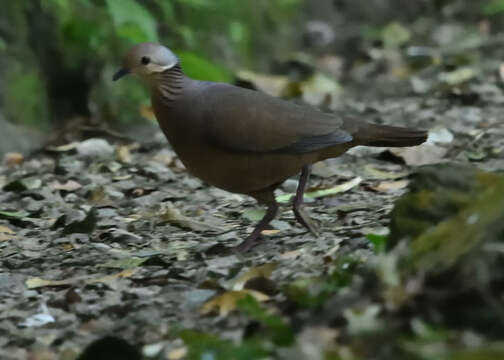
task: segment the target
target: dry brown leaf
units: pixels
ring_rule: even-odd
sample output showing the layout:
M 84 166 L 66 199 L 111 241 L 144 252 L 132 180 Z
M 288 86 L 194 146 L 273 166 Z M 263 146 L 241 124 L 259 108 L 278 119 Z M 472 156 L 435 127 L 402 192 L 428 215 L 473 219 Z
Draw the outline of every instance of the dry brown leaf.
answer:
M 51 189 L 56 191 L 61 190 L 71 192 L 78 190 L 83 187 L 82 186 L 81 184 L 73 180 L 68 180 L 67 182 L 63 184 L 57 181 L 55 181 L 49 184 L 49 186 Z
M 124 174 L 126 175 L 117 176 L 112 178 L 113 181 L 122 181 L 131 179 L 134 176 L 130 174 Z
M 172 165 L 172 164 L 176 158 L 176 154 L 171 150 L 165 149 L 163 149 L 155 155 L 152 159 L 154 161 L 162 164 L 166 166 L 168 166 Z
M 256 301 L 263 302 L 269 300 L 269 296 L 254 290 L 243 290 L 239 291 L 228 291 L 221 295 L 214 298 L 203 305 L 200 310 L 201 314 L 208 314 L 212 312 L 217 311 L 220 316 L 227 316 L 231 312 L 235 310 L 239 301 L 248 295 L 254 297 Z
M 0 225 L 0 242 L 3 241 L 7 241 L 12 240 L 16 238 L 16 233 L 11 229 L 5 226 Z
M 401 148 L 389 149 L 393 154 L 403 159 L 407 165 L 416 166 L 435 164 L 442 162 L 443 157 L 447 154 L 448 150 L 444 148 L 431 144 L 423 144 L 418 146 L 413 147 Z
M 142 219 L 143 217 L 142 215 L 138 214 L 132 214 L 122 219 L 126 223 L 130 223 L 138 221 Z
M 287 76 L 277 75 L 271 75 L 255 73 L 250 71 L 242 70 L 237 73 L 238 78 L 247 81 L 251 82 L 257 89 L 262 91 L 268 94 L 273 96 L 278 97 L 284 96 L 288 88 L 289 84 L 289 79 Z
M 103 186 L 98 186 L 98 187 L 94 189 L 91 191 L 90 202 L 93 204 L 98 205 L 103 203 L 106 201 L 106 197 L 105 190 Z
M 70 243 L 64 243 L 62 247 L 65 252 L 71 251 L 75 249 L 74 245 Z
M 336 244 L 336 245 L 329 249 L 329 250 L 325 255 L 325 256 L 330 257 L 337 253 L 340 249 L 340 244 Z
M 403 189 L 409 184 L 409 180 L 401 180 L 397 181 L 385 181 L 378 184 L 377 186 L 371 187 L 374 190 L 380 192 L 390 192 L 399 190 Z
M 154 112 L 152 107 L 147 105 L 140 105 L 139 110 L 139 114 L 144 118 L 151 121 L 155 122 L 156 120 Z
M 499 74 L 502 82 L 503 80 L 504 82 L 504 64 L 501 64 L 499 67 Z
M 100 283 L 105 283 L 121 278 L 129 277 L 135 274 L 139 269 L 137 268 L 130 268 L 122 271 L 118 273 L 104 276 L 103 277 L 95 278 L 87 276 L 81 277 L 72 278 L 63 280 L 46 280 L 38 277 L 30 278 L 25 281 L 25 285 L 30 289 L 32 289 L 49 286 L 63 286 L 72 285 L 76 283 L 83 282 L 87 284 Z
M 26 359 L 33 360 L 53 360 L 62 359 L 57 354 L 49 350 L 46 349 L 40 350 L 41 349 L 31 352 L 27 355 Z
M 78 142 L 73 142 L 71 143 L 59 146 L 52 147 L 48 147 L 49 152 L 50 151 L 57 152 L 65 152 L 70 151 L 76 149 L 79 144 Z
M 169 352 L 167 356 L 168 360 L 178 360 L 183 359 L 186 357 L 187 353 L 188 352 L 187 347 L 179 347 L 181 348 L 174 349 Z
M 331 103 L 333 97 L 341 94 L 341 86 L 335 80 L 328 76 L 319 72 L 318 72 L 306 80 L 301 82 L 300 87 L 302 97 L 304 101 L 311 105 L 318 106 L 322 106 L 328 99 Z
M 393 180 L 401 178 L 403 178 L 409 175 L 409 172 L 406 171 L 396 172 L 385 171 L 377 168 L 372 165 L 367 165 L 364 167 L 365 177 L 369 179 L 386 180 Z
M 125 145 L 123 145 L 118 147 L 117 146 L 116 153 L 117 151 L 117 156 L 120 161 L 124 163 L 131 163 L 132 159 L 131 153 L 130 151 L 130 147 Z
M 280 254 L 280 258 L 284 260 L 294 259 L 301 255 L 302 254 L 302 250 L 292 250 L 294 251 L 290 251 Z
M 269 236 L 271 235 L 275 235 L 281 232 L 280 230 L 276 229 L 273 229 L 269 230 L 264 230 L 260 233 L 263 235 Z
M 172 206 L 167 206 L 160 215 L 163 220 L 169 223 L 174 224 L 184 228 L 188 228 L 192 230 L 201 232 L 206 231 L 220 231 L 220 228 L 200 221 L 195 220 L 189 217 L 185 216 L 176 208 Z
M 3 163 L 8 167 L 12 167 L 19 166 L 24 162 L 24 158 L 23 154 L 16 152 L 9 152 L 4 155 Z
M 277 265 L 276 263 L 269 263 L 256 267 L 252 268 L 232 281 L 232 289 L 237 291 L 242 290 L 246 282 L 251 279 L 260 277 L 269 278 L 274 270 L 276 269 Z

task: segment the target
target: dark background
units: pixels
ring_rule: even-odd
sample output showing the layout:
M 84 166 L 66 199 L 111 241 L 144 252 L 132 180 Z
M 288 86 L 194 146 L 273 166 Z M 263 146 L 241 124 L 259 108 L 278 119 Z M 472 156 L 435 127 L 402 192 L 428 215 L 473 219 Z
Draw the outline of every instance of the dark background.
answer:
M 72 123 L 109 125 L 123 129 L 141 121 L 143 106 L 150 104 L 145 91 L 136 81 L 120 87 L 109 80 L 120 63 L 121 56 L 131 44 L 146 41 L 160 42 L 171 48 L 181 57 L 185 71 L 195 78 L 231 82 L 236 81 L 240 70 L 247 69 L 257 72 L 288 75 L 295 80 L 319 71 L 336 83 L 341 92 L 337 96 L 371 93 L 372 97 L 382 92 L 381 80 L 386 77 L 389 93 L 400 95 L 408 92 L 410 87 L 396 87 L 396 83 L 432 66 L 457 67 L 480 61 L 481 53 L 466 52 L 467 48 L 482 46 L 502 30 L 504 1 L 424 0 L 415 1 L 343 0 L 304 1 L 300 0 L 217 1 L 209 0 L 31 0 L 3 2 L 0 18 L 0 123 L 3 128 L 0 151 L 29 151 L 40 145 L 53 130 Z M 502 46 L 498 43 L 490 50 L 499 53 Z M 299 96 L 299 92 L 291 92 L 285 96 Z

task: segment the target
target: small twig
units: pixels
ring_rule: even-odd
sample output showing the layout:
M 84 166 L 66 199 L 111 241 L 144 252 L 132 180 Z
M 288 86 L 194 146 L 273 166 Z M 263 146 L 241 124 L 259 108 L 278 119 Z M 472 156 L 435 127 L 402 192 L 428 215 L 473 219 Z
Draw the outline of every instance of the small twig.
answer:
M 78 127 L 79 130 L 92 132 L 92 131 L 105 134 L 112 137 L 127 141 L 133 142 L 137 141 L 136 140 L 128 136 L 113 130 L 107 128 L 90 126 L 88 125 L 82 125 Z

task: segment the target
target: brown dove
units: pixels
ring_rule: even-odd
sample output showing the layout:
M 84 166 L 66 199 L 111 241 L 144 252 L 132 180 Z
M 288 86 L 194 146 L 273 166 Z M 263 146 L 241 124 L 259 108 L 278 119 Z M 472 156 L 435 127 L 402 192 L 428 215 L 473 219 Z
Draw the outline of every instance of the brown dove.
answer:
M 153 108 L 160 127 L 174 150 L 189 172 L 207 183 L 230 192 L 249 195 L 267 207 L 267 212 L 251 234 L 236 248 L 241 251 L 246 251 L 256 244 L 262 232 L 276 215 L 278 207 L 273 191 L 288 178 L 301 172 L 298 187 L 293 202 L 293 211 L 297 220 L 314 234 L 315 230 L 310 219 L 301 207 L 312 163 L 339 156 L 354 146 L 403 147 L 422 144 L 427 138 L 427 131 L 398 127 L 372 124 L 352 117 L 338 117 L 307 106 L 301 106 L 260 92 L 222 83 L 193 80 L 185 75 L 177 57 L 169 48 L 153 43 L 142 43 L 133 47 L 124 57 L 123 66 L 112 78 L 116 80 L 128 74 L 135 74 L 144 80 L 150 89 Z

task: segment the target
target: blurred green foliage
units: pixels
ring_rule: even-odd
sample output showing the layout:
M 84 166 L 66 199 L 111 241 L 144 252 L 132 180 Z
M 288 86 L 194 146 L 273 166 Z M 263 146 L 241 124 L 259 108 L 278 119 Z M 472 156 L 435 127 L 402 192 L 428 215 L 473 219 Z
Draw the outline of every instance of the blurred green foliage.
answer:
M 35 67 L 31 67 L 27 64 L 15 63 L 10 67 L 10 71 L 6 74 L 4 84 L 8 84 L 8 91 L 5 91 L 5 104 L 9 105 L 6 109 L 8 118 L 13 119 L 14 121 L 23 123 L 30 126 L 43 128 L 47 128 L 48 124 L 48 111 L 44 95 L 44 88 L 39 78 L 39 73 Z
M 284 291 L 288 299 L 302 307 L 311 308 L 315 308 L 321 305 L 333 295 L 343 288 L 347 287 L 351 285 L 355 275 L 359 273 L 362 269 L 362 261 L 356 257 L 350 256 L 345 256 L 336 260 L 334 264 L 334 268 L 331 274 L 323 277 L 313 278 L 300 278 L 290 284 Z
M 292 52 L 303 44 L 307 21 L 318 20 L 327 22 L 335 31 L 335 43 L 325 49 L 332 54 L 351 61 L 353 55 L 357 60 L 378 43 L 382 43 L 388 53 L 395 51 L 395 59 L 401 59 L 402 52 L 407 45 L 431 46 L 436 37 L 444 36 L 462 23 L 467 32 L 458 31 L 465 40 L 455 39 L 449 42 L 454 46 L 467 44 L 471 36 L 481 43 L 480 21 L 492 16 L 492 29 L 503 29 L 501 16 L 504 11 L 504 0 L 485 0 L 477 3 L 467 0 L 425 0 L 421 2 L 402 2 L 398 0 L 345 0 L 316 2 L 331 4 L 325 7 L 306 0 L 253 0 L 246 1 L 224 0 L 32 0 L 28 1 L 3 1 L 0 16 L 0 113 L 10 121 L 47 128 L 52 124 L 59 125 L 74 117 L 85 117 L 97 122 L 135 121 L 139 118 L 139 104 L 149 105 L 148 95 L 142 85 L 132 80 L 126 85 L 112 83 L 110 79 L 120 63 L 122 55 L 132 44 L 145 41 L 162 42 L 178 54 L 188 75 L 203 80 L 232 81 L 234 69 L 245 68 L 262 71 L 269 71 L 274 60 L 292 60 Z M 318 19 L 307 13 L 316 6 L 320 7 Z
M 372 234 L 367 234 L 366 237 L 373 245 L 373 250 L 374 248 L 375 253 L 381 253 L 385 250 L 388 237 L 386 235 Z
M 295 341 L 294 331 L 291 325 L 279 315 L 270 313 L 264 306 L 259 303 L 251 296 L 248 296 L 239 301 L 238 307 L 250 320 L 258 323 L 259 327 L 243 340 L 239 345 L 214 335 L 190 330 L 181 330 L 178 334 L 183 340 L 188 349 L 188 359 L 231 359 L 242 360 L 265 359 L 273 355 L 276 347 L 285 348 L 293 345 Z
M 273 343 L 278 346 L 289 346 L 293 344 L 294 340 L 294 332 L 288 322 L 278 315 L 272 314 L 266 311 L 266 309 L 255 299 L 249 295 L 239 301 L 238 306 L 240 310 L 241 310 L 251 318 L 261 324 L 262 328 L 260 332 L 260 337 L 269 339 Z
M 228 340 L 223 340 L 216 336 L 189 330 L 184 330 L 179 333 L 179 335 L 187 346 L 189 351 L 187 357 L 189 360 L 214 359 L 229 359 L 242 360 L 265 359 L 270 354 L 271 350 L 265 349 L 264 345 L 257 341 L 247 341 L 240 345 L 236 345 Z
M 149 104 L 147 94 L 141 85 L 133 82 L 125 86 L 112 85 L 111 76 L 119 65 L 121 56 L 132 44 L 146 41 L 163 43 L 179 54 L 186 72 L 191 76 L 203 80 L 228 81 L 232 79 L 230 69 L 236 66 L 265 63 L 264 52 L 269 53 L 268 59 L 289 47 L 288 40 L 301 0 L 261 0 L 240 2 L 224 0 L 34 0 L 32 1 L 7 2 L 0 17 L 0 81 L 0 99 L 8 120 L 45 127 L 50 123 L 63 122 L 74 116 L 91 115 L 96 121 L 131 120 L 138 119 L 138 103 Z M 88 114 L 80 106 L 68 101 L 69 96 L 87 102 Z
M 496 15 L 500 13 L 504 12 L 504 0 L 490 0 L 483 8 L 483 13 L 486 15 Z

